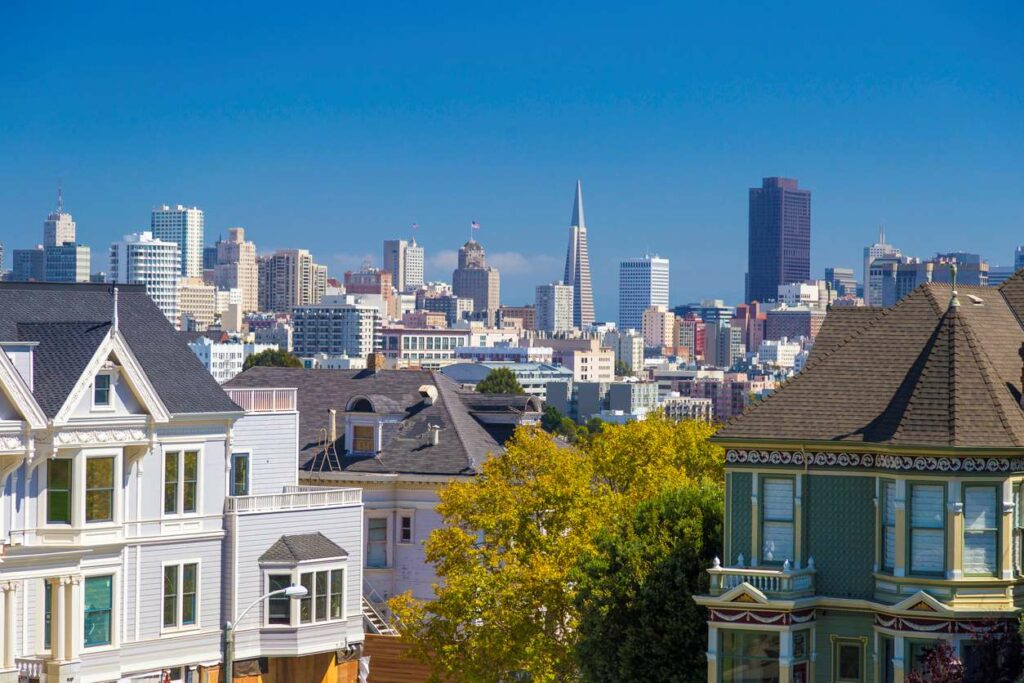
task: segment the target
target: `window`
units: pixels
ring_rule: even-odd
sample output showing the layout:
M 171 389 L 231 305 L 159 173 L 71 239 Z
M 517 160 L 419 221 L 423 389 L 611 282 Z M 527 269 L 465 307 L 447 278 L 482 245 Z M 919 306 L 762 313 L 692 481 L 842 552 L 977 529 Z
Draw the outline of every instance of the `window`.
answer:
M 113 576 L 103 576 L 87 577 L 84 582 L 84 641 L 85 647 L 92 647 L 110 645 L 112 640 L 113 595 L 112 597 Z
M 291 598 L 283 594 L 278 594 L 268 599 L 268 618 L 267 620 L 269 624 L 287 625 L 291 624 L 290 609 Z M 291 585 L 292 579 L 290 574 L 270 574 L 268 577 L 268 592 L 280 591 Z
M 413 536 L 412 523 L 413 519 L 411 515 L 400 515 L 399 543 L 410 544 L 413 540 Z
M 52 637 L 52 620 L 53 604 L 52 585 L 50 580 L 44 578 L 43 583 L 44 588 L 43 595 L 44 607 L 43 631 L 44 650 L 50 650 Z
M 722 683 L 742 683 L 766 681 L 775 681 L 779 679 L 779 634 L 748 631 L 724 630 L 722 634 Z
M 72 470 L 72 460 L 64 458 L 52 459 L 47 462 L 47 524 L 71 524 Z
M 944 520 L 943 515 L 944 485 L 912 485 L 911 490 L 910 553 L 910 572 L 915 573 L 941 573 L 944 569 Z
M 881 552 L 883 569 L 890 571 L 894 569 L 896 549 L 895 505 L 896 491 L 896 482 L 883 480 L 882 487 L 882 547 Z
M 783 479 L 766 478 L 763 485 L 763 521 L 762 525 L 763 557 L 764 561 L 770 563 L 782 563 L 785 559 L 794 559 L 794 526 L 793 522 L 794 506 L 793 498 L 794 480 L 789 478 Z
M 386 518 L 380 517 L 372 517 L 367 520 L 368 525 L 367 552 L 366 566 L 372 568 L 382 568 L 387 566 L 387 522 Z
M 196 562 L 178 565 L 168 565 L 164 566 L 163 615 L 163 627 L 168 628 L 177 628 L 196 625 L 197 605 L 197 582 L 198 566 Z
M 300 584 L 307 589 L 307 596 L 300 600 L 300 623 L 314 623 L 343 618 L 343 598 L 345 586 L 343 569 L 304 572 L 300 576 Z
M 109 522 L 114 520 L 114 457 L 91 457 L 86 459 L 86 483 L 85 516 L 86 522 Z
M 198 451 L 187 451 L 183 452 L 166 452 L 164 458 L 164 514 L 182 514 L 193 513 L 197 512 L 198 484 Z
M 835 675 L 834 680 L 840 683 L 860 683 L 863 679 L 863 644 L 857 641 L 843 640 L 835 640 L 834 647 Z
M 231 488 L 230 495 L 237 496 L 242 496 L 249 495 L 249 469 L 250 457 L 248 453 L 236 453 L 232 455 L 231 478 Z
M 372 453 L 375 451 L 374 444 L 374 426 L 357 425 L 352 427 L 353 440 L 352 451 L 359 453 Z
M 97 407 L 105 407 L 111 405 L 111 376 L 108 374 L 97 374 L 94 380 L 93 404 Z
M 345 588 L 344 573 L 343 569 L 331 570 L 330 612 L 330 619 L 339 619 L 344 618 L 343 607 L 343 597 Z
M 312 573 L 303 573 L 300 578 L 300 583 L 306 590 L 306 595 L 300 599 L 299 611 L 300 613 L 300 623 L 312 623 L 312 606 L 314 590 L 313 583 L 313 577 Z
M 993 486 L 964 486 L 964 528 L 963 551 L 963 570 L 965 575 L 978 575 L 991 576 L 997 573 L 997 545 L 998 531 L 997 508 L 997 489 Z

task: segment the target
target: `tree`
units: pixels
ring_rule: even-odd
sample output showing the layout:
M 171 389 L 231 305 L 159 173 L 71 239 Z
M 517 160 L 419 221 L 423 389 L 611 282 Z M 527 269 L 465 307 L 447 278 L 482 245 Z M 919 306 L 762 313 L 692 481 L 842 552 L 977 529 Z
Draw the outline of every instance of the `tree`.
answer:
M 480 393 L 489 394 L 516 394 L 520 395 L 525 393 L 522 387 L 519 383 L 514 373 L 509 368 L 493 368 L 485 378 L 476 385 L 476 391 Z
M 721 544 L 724 512 L 723 490 L 718 484 L 707 482 L 686 484 L 640 505 L 635 514 L 614 528 L 604 530 L 598 537 L 595 551 L 580 566 L 577 605 L 581 616 L 575 652 L 584 681 L 638 680 L 655 682 L 694 683 L 706 680 L 706 611 L 692 600 L 693 595 L 708 591 L 707 569 Z
M 1019 622 L 1016 629 L 1009 628 L 1006 622 L 991 622 L 990 628 L 972 643 L 965 664 L 965 674 L 970 671 L 971 679 L 991 683 L 1016 683 L 1024 673 L 1024 645 L 1022 641 Z
M 436 679 L 456 682 L 503 681 L 522 676 L 536 682 L 576 680 L 580 674 L 576 652 L 583 615 L 577 593 L 585 589 L 582 562 L 596 562 L 615 544 L 599 544 L 601 530 L 621 519 L 632 519 L 640 503 L 686 484 L 722 487 L 723 452 L 706 441 L 713 431 L 709 426 L 654 417 L 625 425 L 603 425 L 601 431 L 570 446 L 558 443 L 551 435 L 529 426 L 518 429 L 502 455 L 484 462 L 481 474 L 468 481 L 449 484 L 441 491 L 438 509 L 444 523 L 427 539 L 426 556 L 439 577 L 435 601 L 417 601 L 406 593 L 389 603 L 415 656 L 432 666 Z M 677 643 L 679 649 L 703 648 L 702 641 Z M 565 419 L 550 413 L 550 425 Z
M 939 640 L 934 648 L 925 648 L 918 665 L 906 676 L 907 683 L 964 683 L 964 670 L 963 666 L 949 642 L 945 640 Z
M 615 361 L 614 368 L 614 372 L 617 377 L 630 376 L 634 374 L 632 367 L 623 360 L 620 359 Z
M 245 359 L 243 366 L 243 371 L 253 367 L 303 367 L 301 360 L 292 353 L 278 349 L 270 349 L 251 355 Z

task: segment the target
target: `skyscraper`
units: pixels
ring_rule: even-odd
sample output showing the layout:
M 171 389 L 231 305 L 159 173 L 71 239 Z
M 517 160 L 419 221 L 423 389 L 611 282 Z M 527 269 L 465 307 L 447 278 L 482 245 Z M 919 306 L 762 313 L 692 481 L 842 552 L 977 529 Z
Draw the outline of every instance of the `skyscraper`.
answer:
M 257 311 L 259 306 L 258 289 L 259 280 L 256 259 L 256 248 L 253 242 L 245 240 L 244 228 L 234 227 L 228 229 L 229 235 L 228 240 L 218 240 L 216 248 L 215 283 L 219 289 L 229 290 L 237 288 L 241 291 L 243 312 Z
M 587 233 L 584 217 L 581 183 L 578 179 L 576 190 L 570 227 L 570 234 L 565 269 L 564 283 L 572 287 L 574 299 L 573 310 L 573 326 L 582 330 L 594 322 L 594 310 L 588 249 Z
M 877 273 L 873 275 L 871 265 L 874 260 L 883 257 L 894 257 L 898 259 L 902 255 L 900 250 L 885 241 L 884 226 L 880 226 L 878 242 L 874 244 L 864 248 L 864 268 L 863 272 L 864 292 L 864 301 L 866 306 L 882 306 L 882 281 Z
M 667 308 L 669 303 L 669 259 L 648 255 L 643 257 L 626 259 L 620 262 L 619 275 L 619 311 L 618 318 L 619 328 L 625 330 L 630 329 L 641 330 L 644 310 L 652 306 L 661 306 Z
M 180 254 L 178 245 L 174 242 L 156 239 L 150 231 L 126 235 L 121 241 L 113 243 L 110 248 L 108 282 L 145 285 L 147 293 L 173 325 L 179 326 L 179 296 L 178 289 Z
M 573 329 L 573 308 L 574 300 L 572 287 L 559 282 L 537 285 L 535 293 L 535 327 L 538 331 L 555 332 L 567 331 Z
M 469 239 L 458 251 L 458 266 L 453 273 L 452 288 L 455 296 L 472 299 L 474 314 L 486 319 L 488 325 L 493 325 L 500 305 L 500 275 L 497 269 L 487 266 L 483 246 L 473 239 Z
M 196 207 L 189 208 L 179 204 L 174 207 L 165 204 L 152 210 L 151 231 L 155 239 L 178 244 L 180 251 L 180 274 L 186 277 L 203 277 L 204 212 Z
M 277 250 L 273 255 L 260 256 L 257 261 L 258 275 L 259 308 L 263 311 L 289 312 L 297 306 L 307 306 L 320 303 L 326 291 L 326 266 L 314 263 L 311 253 L 304 249 Z
M 64 212 L 62 191 L 58 189 L 58 201 L 56 210 L 49 214 L 44 222 L 43 235 L 43 247 L 60 246 L 76 242 L 76 225 L 70 213 Z
M 56 209 L 48 214 L 43 224 L 43 266 L 42 279 L 51 282 L 88 282 L 90 273 L 90 247 L 76 243 L 76 225 L 70 213 L 64 212 L 63 195 L 59 188 Z
M 392 281 L 398 292 L 404 293 L 416 290 L 424 284 L 424 251 L 414 238 L 410 241 L 402 240 L 385 240 L 383 244 L 383 269 L 392 273 Z
M 798 180 L 778 177 L 767 177 L 762 180 L 762 187 L 749 189 L 748 258 L 748 269 L 746 279 L 746 302 L 775 300 L 779 285 L 810 280 L 811 206 L 810 190 L 798 189 Z
M 825 281 L 831 284 L 833 292 L 838 296 L 856 296 L 857 292 L 857 285 L 853 268 L 837 267 L 826 267 L 825 272 Z
M 15 249 L 12 253 L 12 265 L 11 280 L 24 282 L 45 280 L 45 253 L 43 245 L 37 245 L 31 249 Z

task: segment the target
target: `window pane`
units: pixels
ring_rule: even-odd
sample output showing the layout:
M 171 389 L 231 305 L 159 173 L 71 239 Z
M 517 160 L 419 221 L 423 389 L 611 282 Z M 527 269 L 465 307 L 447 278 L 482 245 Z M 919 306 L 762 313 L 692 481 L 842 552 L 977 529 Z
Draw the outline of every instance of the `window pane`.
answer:
M 100 406 L 110 405 L 110 381 L 111 379 L 109 375 L 96 375 L 94 382 L 94 404 Z
M 85 517 L 87 522 L 108 521 L 113 521 L 114 458 L 86 458 L 86 500 Z
M 941 572 L 944 568 L 944 561 L 943 530 L 913 529 L 911 536 L 911 572 Z
M 944 568 L 944 532 L 943 527 L 944 487 L 940 485 L 916 485 L 911 487 L 911 532 L 910 536 L 911 556 L 911 572 L 941 573 Z
M 896 483 L 891 481 L 885 483 L 883 487 L 884 510 L 883 517 L 883 524 L 890 526 L 895 525 L 895 511 Z
M 343 597 L 344 585 L 344 570 L 332 570 L 331 575 L 331 612 L 330 616 L 333 620 L 342 618 Z
M 944 487 L 931 485 L 925 486 L 912 486 L 912 501 L 911 526 L 919 528 L 943 528 L 943 505 Z
M 367 554 L 366 566 L 371 567 L 385 567 L 387 563 L 387 520 L 383 518 L 370 518 L 368 521 L 368 531 Z
M 271 624 L 290 624 L 290 598 L 283 595 L 279 595 L 270 598 L 268 601 L 268 622 Z M 291 576 L 287 574 L 280 574 L 278 575 L 269 575 L 268 579 L 269 587 L 269 592 L 282 590 L 291 585 Z
M 197 511 L 197 490 L 198 472 L 197 468 L 198 454 L 196 451 L 190 451 L 185 453 L 183 471 L 183 512 L 190 513 Z
M 983 574 L 990 575 L 996 573 L 996 557 L 997 537 L 995 531 L 978 532 L 966 531 L 964 537 L 964 573 L 969 574 Z
M 165 482 L 164 487 L 164 512 L 168 514 L 173 514 L 177 512 L 178 508 L 177 498 L 178 496 L 178 467 L 179 453 L 175 452 L 169 452 L 165 454 L 164 478 Z
M 54 459 L 47 462 L 47 523 L 71 524 L 71 481 L 72 461 L 68 459 Z
M 370 426 L 353 426 L 353 442 L 352 451 L 362 453 L 370 453 L 374 451 L 374 427 Z
M 889 527 L 885 529 L 884 540 L 884 561 L 883 566 L 888 569 L 894 568 L 894 560 L 896 552 L 896 535 L 894 527 Z
M 53 609 L 52 600 L 52 583 L 48 580 L 44 579 L 43 583 L 44 587 L 44 648 L 48 650 L 51 648 L 52 630 L 52 613 Z
M 978 530 L 995 529 L 997 525 L 996 518 L 996 488 L 990 487 L 967 486 L 964 490 L 964 521 L 965 529 Z
M 232 473 L 232 495 L 248 495 L 248 484 L 249 476 L 248 472 L 249 466 L 249 454 L 234 454 L 232 461 L 233 466 Z
M 112 616 L 112 576 L 86 577 L 84 584 L 84 639 L 86 647 L 102 645 L 107 645 L 111 644 Z
M 196 623 L 197 581 L 197 565 L 193 563 L 184 565 L 182 571 L 182 625 L 193 625 Z
M 860 646 L 851 644 L 840 644 L 838 650 L 838 664 L 837 666 L 839 678 L 845 681 L 859 681 L 861 678 L 861 650 Z
M 771 562 L 782 562 L 787 559 L 792 560 L 794 551 L 793 526 L 791 522 L 765 522 L 763 527 L 764 537 L 764 560 Z
M 793 521 L 793 479 L 766 479 L 764 483 L 764 519 L 775 521 Z
M 172 627 L 177 626 L 178 581 L 178 565 L 164 566 L 163 597 L 163 623 L 164 627 Z
M 307 589 L 307 596 L 300 599 L 300 623 L 310 623 L 312 619 L 313 576 L 312 573 L 303 573 L 300 577 L 301 585 Z
M 327 571 L 318 571 L 315 576 L 315 621 L 327 620 L 327 612 L 329 593 L 328 585 L 329 575 Z

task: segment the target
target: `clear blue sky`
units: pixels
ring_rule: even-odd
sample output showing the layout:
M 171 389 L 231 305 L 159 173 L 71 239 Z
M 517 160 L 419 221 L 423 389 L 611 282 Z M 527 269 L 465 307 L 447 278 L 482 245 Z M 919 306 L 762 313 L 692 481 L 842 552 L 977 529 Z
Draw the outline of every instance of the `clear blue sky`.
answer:
M 891 240 L 916 256 L 952 249 L 980 250 L 992 263 L 1009 263 L 1014 245 L 1024 241 L 1024 6 L 1020 3 L 603 3 L 599 2 L 439 3 L 78 3 L 5 1 L 0 8 L 0 238 L 8 250 L 37 242 L 60 177 L 80 234 L 103 262 L 108 244 L 122 233 L 147 228 L 149 208 L 161 202 L 196 204 L 205 210 L 208 241 L 230 225 L 244 225 L 261 251 L 287 246 L 308 248 L 337 275 L 371 255 L 379 264 L 381 239 L 406 235 L 415 221 L 428 255 L 428 276 L 449 278 L 452 256 L 474 218 L 483 224 L 478 238 L 502 266 L 505 303 L 531 302 L 534 284 L 561 276 L 574 181 L 582 177 L 599 318 L 615 316 L 617 258 L 653 251 L 672 259 L 672 303 L 713 296 L 739 299 L 746 265 L 747 189 L 766 175 L 791 175 L 813 191 L 813 272 L 832 264 L 856 266 L 883 219 Z

